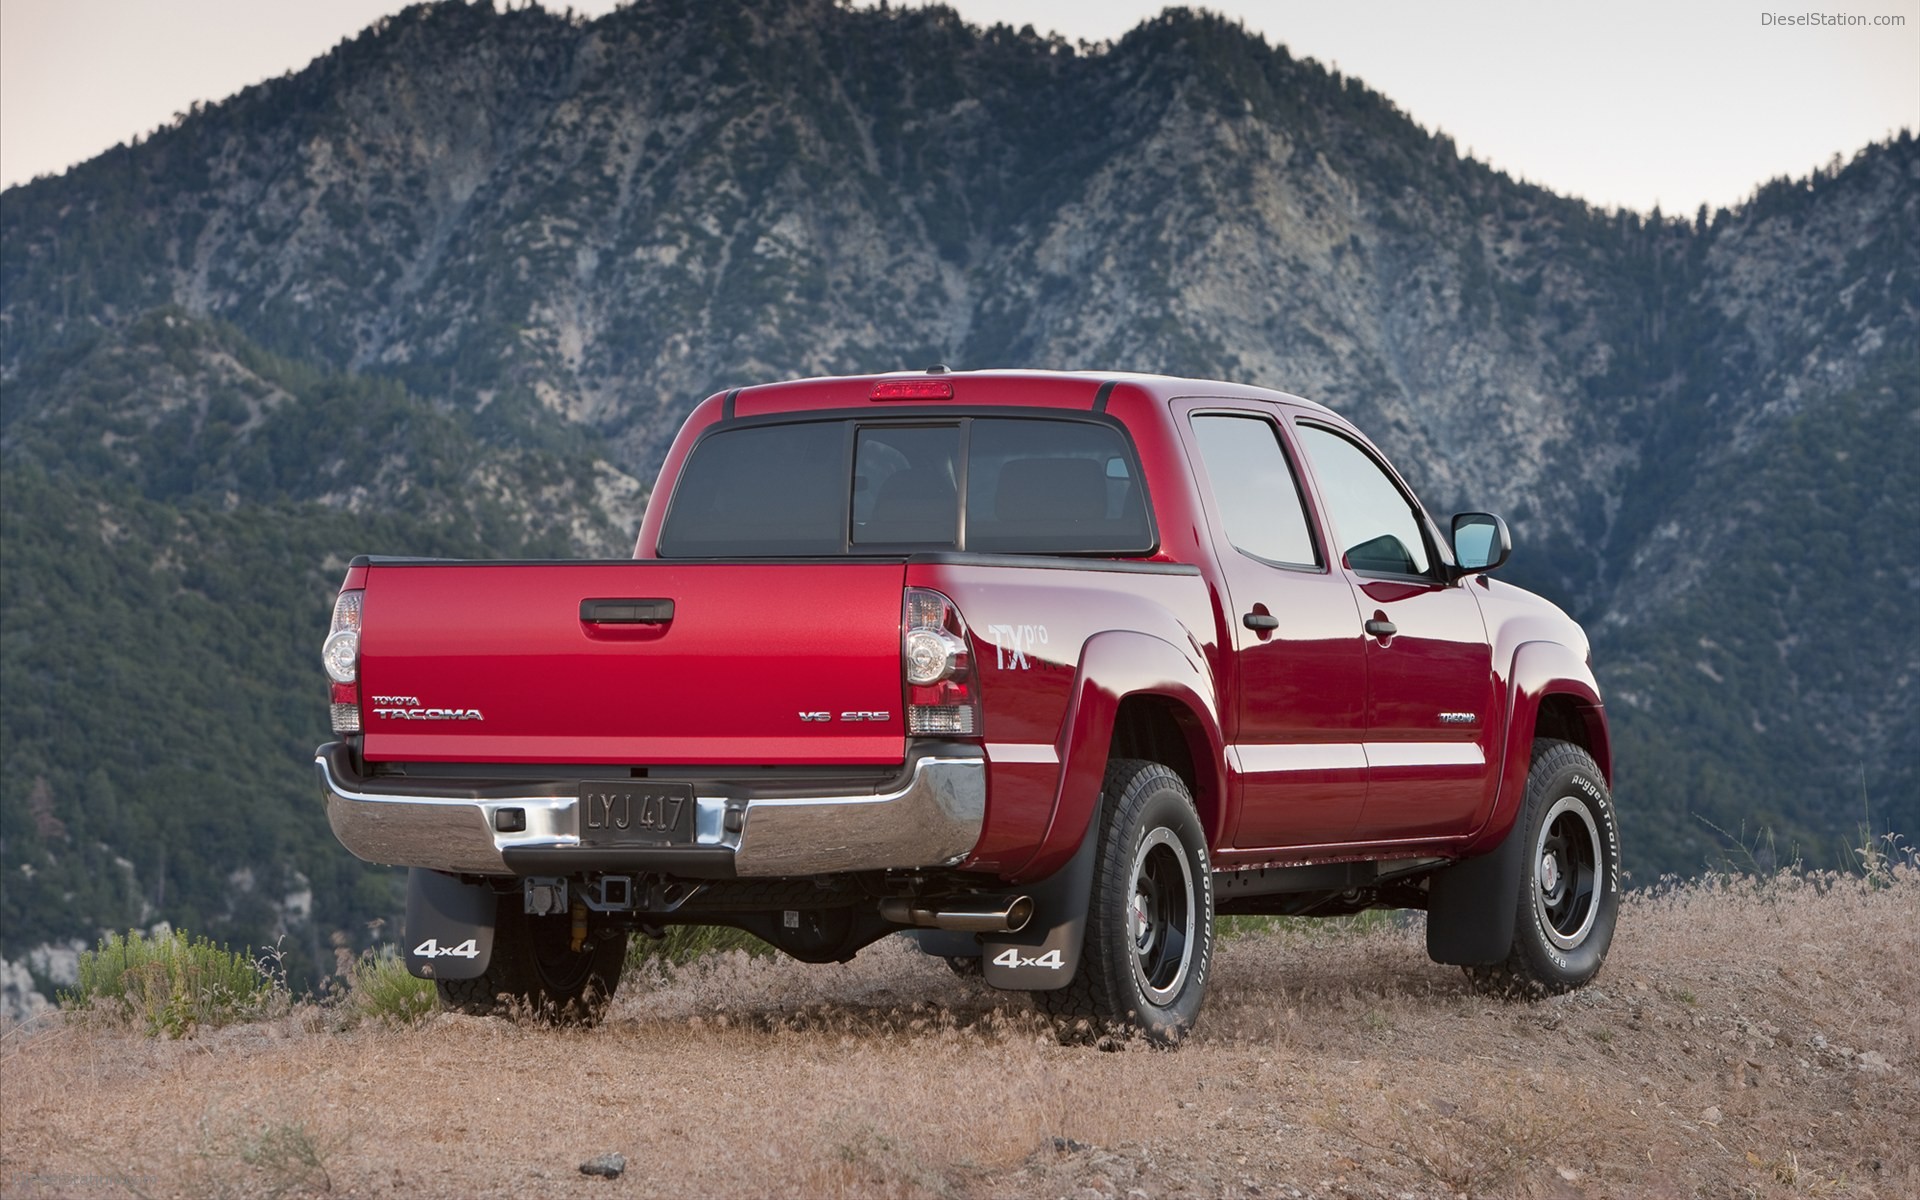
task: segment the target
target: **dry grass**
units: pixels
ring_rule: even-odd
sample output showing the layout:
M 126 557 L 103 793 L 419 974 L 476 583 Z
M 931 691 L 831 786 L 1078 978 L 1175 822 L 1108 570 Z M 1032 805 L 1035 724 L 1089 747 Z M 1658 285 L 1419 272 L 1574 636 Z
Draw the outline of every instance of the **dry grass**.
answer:
M 1426 961 L 1417 928 L 1251 934 L 1225 942 L 1201 1030 L 1178 1052 L 1060 1045 L 1024 1005 L 889 941 L 840 968 L 730 954 L 629 982 L 604 1026 L 586 1032 L 442 1015 L 410 1028 L 368 1023 L 340 1032 L 310 1010 L 171 1042 L 61 1023 L 7 1032 L 0 1054 L 0 1194 L 30 1195 L 891 1196 L 1731 1197 L 1920 1195 L 1920 873 L 1906 866 L 1878 890 L 1855 881 L 1727 883 L 1632 899 L 1611 961 L 1593 988 L 1538 1005 L 1506 1005 L 1470 995 L 1460 974 Z M 608 1150 L 626 1155 L 628 1172 L 612 1183 L 578 1175 L 579 1162 Z

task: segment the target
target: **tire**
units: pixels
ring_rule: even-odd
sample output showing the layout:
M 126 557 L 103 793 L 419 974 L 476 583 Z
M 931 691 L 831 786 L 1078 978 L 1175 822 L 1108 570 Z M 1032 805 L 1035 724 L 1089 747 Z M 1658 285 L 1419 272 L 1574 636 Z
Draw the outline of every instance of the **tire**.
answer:
M 1512 947 L 1503 963 L 1466 969 L 1478 988 L 1499 994 L 1528 997 L 1563 993 L 1586 984 L 1600 971 L 1615 932 L 1620 902 L 1620 837 L 1615 809 L 1605 780 L 1584 748 L 1562 741 L 1542 739 L 1533 748 L 1525 805 L 1516 832 L 1523 837 L 1522 866 Z
M 1033 992 L 1037 1005 L 1054 1017 L 1131 1028 L 1158 1045 L 1177 1044 L 1193 1027 L 1205 995 L 1213 946 L 1213 900 L 1210 865 L 1204 832 L 1185 783 L 1168 767 L 1140 760 L 1111 761 L 1103 786 L 1084 946 L 1075 979 L 1064 989 Z
M 437 980 L 436 987 L 443 1007 L 476 1016 L 506 1015 L 525 1010 L 544 1020 L 592 1025 L 600 1019 L 618 986 L 627 951 L 628 937 L 620 930 L 590 927 L 589 938 L 580 951 L 571 949 L 572 921 L 563 916 L 532 917 L 524 913 L 519 892 L 502 894 L 497 904 L 493 953 L 485 973 L 471 980 Z

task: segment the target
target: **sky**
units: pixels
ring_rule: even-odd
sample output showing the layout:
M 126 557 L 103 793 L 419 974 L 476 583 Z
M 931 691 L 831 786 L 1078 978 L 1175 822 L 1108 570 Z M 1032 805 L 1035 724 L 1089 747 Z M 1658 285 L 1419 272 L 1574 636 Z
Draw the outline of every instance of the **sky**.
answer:
M 1741 0 L 1610 0 L 1607 4 L 1546 0 L 1215 0 L 1205 6 L 1239 20 L 1269 41 L 1358 77 L 1421 123 L 1510 174 L 1602 206 L 1690 214 L 1698 205 L 1734 206 L 1770 177 L 1798 176 L 1907 127 L 1920 135 L 1920 0 L 1777 0 L 1772 6 Z M 298 68 L 379 17 L 404 7 L 402 0 L 0 0 L 0 186 L 58 172 L 164 123 L 196 101 L 218 101 L 255 82 Z M 1078 41 L 1113 40 L 1164 6 L 1145 0 L 950 0 L 974 24 L 1031 24 Z M 1867 23 L 1838 26 L 1789 23 L 1806 11 L 1862 18 Z M 615 0 L 570 0 L 574 11 L 596 16 L 615 7 Z

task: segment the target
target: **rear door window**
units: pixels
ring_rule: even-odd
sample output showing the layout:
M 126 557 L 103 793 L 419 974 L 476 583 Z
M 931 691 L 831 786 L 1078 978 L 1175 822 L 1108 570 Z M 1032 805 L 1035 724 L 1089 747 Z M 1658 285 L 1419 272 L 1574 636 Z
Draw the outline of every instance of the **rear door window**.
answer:
M 1272 423 L 1255 415 L 1197 414 L 1190 420 L 1228 541 L 1243 553 L 1275 565 L 1317 567 L 1321 564 L 1309 527 L 1297 480 Z

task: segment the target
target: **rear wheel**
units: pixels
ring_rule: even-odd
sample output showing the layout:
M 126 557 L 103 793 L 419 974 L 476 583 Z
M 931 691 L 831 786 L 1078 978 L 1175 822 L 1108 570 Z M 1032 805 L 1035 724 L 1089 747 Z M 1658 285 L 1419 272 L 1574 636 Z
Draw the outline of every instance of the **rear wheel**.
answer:
M 520 1009 L 546 1019 L 590 1024 L 598 1021 L 616 990 L 627 953 L 628 936 L 616 929 L 590 927 L 579 949 L 573 948 L 574 922 L 565 916 L 531 917 L 524 912 L 518 891 L 501 895 L 497 905 L 493 953 L 486 972 L 471 980 L 437 980 L 437 992 L 446 1008 L 474 1015 L 504 1015 Z
M 1159 1044 L 1174 1043 L 1190 1030 L 1204 998 L 1213 942 L 1211 875 L 1204 833 L 1185 784 L 1169 767 L 1139 760 L 1116 760 L 1110 764 L 1102 794 L 1094 872 L 1083 952 L 1075 980 L 1062 990 L 1033 992 L 1036 1002 L 1051 1015 L 1132 1027 Z

